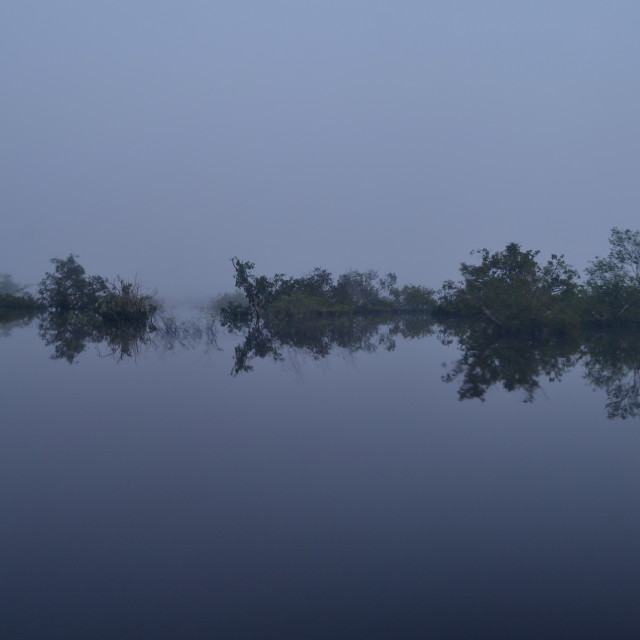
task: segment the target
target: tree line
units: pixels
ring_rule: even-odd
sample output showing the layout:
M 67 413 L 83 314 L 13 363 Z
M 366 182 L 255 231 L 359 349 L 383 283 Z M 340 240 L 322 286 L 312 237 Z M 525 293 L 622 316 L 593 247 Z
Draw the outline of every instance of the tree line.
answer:
M 327 269 L 317 268 L 302 277 L 256 275 L 254 263 L 234 257 L 231 261 L 237 290 L 241 295 L 230 298 L 220 307 L 220 324 L 231 328 L 271 318 L 300 318 L 393 313 L 412 313 L 429 314 L 441 321 L 461 320 L 487 326 L 488 330 L 509 333 L 562 330 L 581 325 L 638 325 L 640 321 L 640 232 L 613 228 L 610 233 L 608 256 L 591 261 L 583 277 L 559 254 L 541 262 L 539 251 L 526 250 L 516 243 L 510 243 L 501 251 L 480 250 L 471 253 L 477 260 L 461 263 L 459 280 L 446 280 L 438 291 L 422 285 L 399 285 L 395 272 L 381 276 L 374 270 L 360 271 L 352 270 L 335 277 Z M 75 256 L 71 255 L 65 259 L 53 258 L 54 271 L 46 273 L 34 296 L 6 274 L 0 276 L 0 310 L 44 310 L 58 314 L 90 313 L 105 323 L 147 321 L 155 309 L 154 296 L 143 293 L 137 283 L 87 275 Z
M 419 285 L 397 286 L 397 277 L 393 272 L 382 277 L 375 271 L 350 271 L 335 278 L 326 270 L 317 268 L 305 277 L 293 278 L 278 274 L 271 278 L 253 273 L 254 263 L 232 258 L 236 286 L 244 295 L 244 300 L 230 302 L 221 309 L 221 322 L 229 326 L 276 316 L 300 317 L 304 316 L 391 312 L 429 313 L 439 320 L 461 319 L 467 322 L 485 324 L 494 330 L 506 333 L 562 329 L 578 325 L 627 325 L 640 323 L 640 232 L 613 228 L 609 238 L 609 255 L 590 262 L 583 280 L 562 255 L 553 254 L 546 262 L 540 262 L 540 251 L 524 250 L 518 243 L 510 243 L 501 251 L 479 250 L 471 253 L 479 259 L 474 263 L 461 263 L 459 280 L 446 280 L 438 291 Z
M 255 276 L 252 264 L 233 259 L 239 295 L 224 295 L 216 315 L 204 312 L 200 320 L 179 321 L 156 312 L 155 300 L 133 283 L 88 275 L 74 256 L 53 260 L 54 269 L 41 280 L 36 297 L 5 275 L 0 275 L 0 295 L 19 299 L 28 310 L 38 315 L 40 337 L 54 349 L 52 357 L 74 362 L 91 344 L 117 359 L 134 356 L 143 348 L 194 348 L 217 349 L 216 327 L 221 325 L 241 336 L 234 352 L 233 375 L 251 370 L 256 359 L 282 360 L 291 352 L 322 360 L 335 348 L 351 353 L 394 349 L 396 337 L 413 338 L 435 333 L 444 344 L 457 343 L 461 356 L 445 370 L 442 380 L 459 384 L 459 399 L 482 398 L 494 385 L 523 392 L 525 401 L 532 401 L 543 377 L 553 381 L 581 362 L 587 382 L 607 392 L 607 412 L 611 418 L 640 416 L 640 361 L 637 356 L 640 315 L 640 232 L 612 229 L 608 256 L 591 261 L 583 278 L 559 255 L 540 262 L 539 252 L 522 250 L 515 242 L 498 252 L 483 250 L 472 254 L 480 259 L 460 265 L 461 279 L 444 283 L 439 292 L 411 285 L 398 287 L 395 275 L 351 271 L 336 278 L 321 268 L 299 278 Z M 602 327 L 614 327 L 616 331 L 601 331 Z M 0 308 L 0 323 L 7 321 Z

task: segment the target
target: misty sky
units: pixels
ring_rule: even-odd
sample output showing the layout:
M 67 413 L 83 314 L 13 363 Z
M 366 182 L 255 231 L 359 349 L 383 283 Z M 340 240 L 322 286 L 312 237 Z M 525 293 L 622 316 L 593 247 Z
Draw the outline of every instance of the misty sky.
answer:
M 606 253 L 609 227 L 640 228 L 640 5 L 637 1 L 397 0 L 125 1 L 5 0 L 0 4 L 0 195 L 2 211 L 0 269 L 22 282 L 37 282 L 50 266 L 48 259 L 75 253 L 91 274 L 134 276 L 169 297 L 207 296 L 232 288 L 231 256 L 255 261 L 259 272 L 299 275 L 318 265 L 338 273 L 351 268 L 396 270 L 401 280 L 435 286 L 453 276 L 473 248 L 501 249 L 512 240 L 547 254 L 558 251 L 580 269 L 595 255 Z

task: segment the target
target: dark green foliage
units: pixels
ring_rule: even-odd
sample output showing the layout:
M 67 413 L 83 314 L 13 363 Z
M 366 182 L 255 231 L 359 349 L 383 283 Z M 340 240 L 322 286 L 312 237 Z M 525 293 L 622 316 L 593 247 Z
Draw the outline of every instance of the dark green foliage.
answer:
M 456 315 L 491 324 L 503 331 L 522 331 L 533 330 L 543 325 L 562 324 L 571 319 L 576 307 L 578 273 L 565 262 L 563 256 L 554 255 L 542 266 L 537 261 L 538 251 L 523 251 L 517 243 L 511 243 L 501 252 L 492 253 L 486 249 L 475 252 L 481 256 L 480 265 L 462 264 L 460 270 L 463 280 L 459 282 L 446 281 L 441 291 L 438 310 L 441 314 Z
M 390 280 L 381 279 L 375 270 L 361 271 L 353 270 L 339 276 L 334 289 L 333 295 L 336 302 L 347 306 L 351 306 L 360 310 L 370 309 L 388 310 L 391 305 L 391 300 L 384 295 L 390 288 Z M 389 274 L 395 285 L 395 274 Z
M 354 309 L 344 304 L 338 303 L 330 298 L 312 295 L 295 291 L 278 299 L 268 308 L 271 315 L 278 315 L 296 318 L 312 318 L 315 316 L 336 316 L 336 315 L 353 313 Z
M 77 256 L 70 255 L 65 260 L 56 258 L 51 260 L 55 267 L 54 271 L 46 273 L 39 286 L 39 303 L 53 313 L 64 313 L 75 312 L 99 316 L 105 323 L 136 322 L 145 323 L 157 309 L 152 296 L 143 294 L 138 283 L 125 282 L 121 277 L 112 282 L 100 276 L 87 276 L 84 267 L 76 260 Z
M 279 290 L 283 283 L 284 279 L 281 274 L 277 274 L 271 280 L 265 276 L 256 276 L 252 272 L 255 265 L 251 261 L 243 262 L 234 257 L 231 261 L 236 272 L 235 280 L 235 284 L 237 288 L 243 291 L 256 318 L 260 318 L 265 308 L 278 296 Z
M 333 292 L 334 286 L 332 274 L 327 270 L 316 267 L 310 274 L 304 277 L 293 280 L 293 287 L 297 292 L 312 296 L 319 298 L 330 298 Z
M 51 311 L 60 312 L 96 310 L 101 299 L 105 296 L 109 289 L 107 281 L 99 276 L 86 276 L 85 268 L 76 261 L 77 256 L 71 254 L 65 259 L 54 258 L 51 261 L 55 268 L 53 272 L 47 272 L 39 286 L 39 301 Z
M 636 285 L 640 285 L 640 232 L 627 229 L 623 231 L 615 227 L 611 229 L 609 241 L 610 249 L 608 260 L 619 269 L 625 272 L 626 276 Z
M 154 330 L 153 317 L 157 309 L 151 296 L 142 294 L 139 284 L 127 282 L 120 278 L 112 282 L 100 276 L 87 276 L 84 268 L 77 261 L 76 256 L 70 255 L 65 259 L 53 259 L 54 271 L 46 274 L 39 286 L 39 303 L 47 309 L 40 318 L 40 333 L 46 344 L 55 346 L 53 358 L 62 358 L 72 363 L 88 344 L 106 344 L 110 353 L 120 358 L 135 355 L 140 345 L 146 342 L 150 333 Z
M 436 304 L 433 291 L 424 287 L 408 285 L 399 290 L 396 286 L 397 278 L 392 272 L 381 278 L 375 270 L 361 271 L 353 270 L 339 276 L 335 283 L 332 274 L 325 269 L 316 268 L 306 276 L 291 278 L 278 273 L 272 278 L 253 275 L 254 264 L 233 258 L 232 263 L 236 272 L 235 283 L 247 299 L 250 314 L 258 321 L 267 314 L 291 317 L 333 316 L 357 313 L 384 313 L 395 311 L 428 313 Z M 237 304 L 229 304 L 221 309 L 221 321 L 226 325 L 232 325 L 245 311 Z
M 143 294 L 139 284 L 126 282 L 121 278 L 117 278 L 115 282 L 107 282 L 107 289 L 101 297 L 97 309 L 103 321 L 109 324 L 134 323 L 145 324 L 157 309 L 151 296 Z
M 392 272 L 381 278 L 375 270 L 361 271 L 353 270 L 339 276 L 335 281 L 328 271 L 317 268 L 305 277 L 291 278 L 278 273 L 272 278 L 253 275 L 254 264 L 233 258 L 237 286 L 243 293 L 249 305 L 227 304 L 221 312 L 221 321 L 227 326 L 244 323 L 248 313 L 257 321 L 268 315 L 304 318 L 350 314 L 399 312 L 410 313 L 434 313 L 440 318 L 458 317 L 488 325 L 496 335 L 506 333 L 544 334 L 550 331 L 571 333 L 577 325 L 600 324 L 640 324 L 640 233 L 615 228 L 611 231 L 609 257 L 594 261 L 587 270 L 587 282 L 581 287 L 578 272 L 565 261 L 564 256 L 554 254 L 545 262 L 539 262 L 539 251 L 523 250 L 518 243 L 509 243 L 503 251 L 492 252 L 487 249 L 472 252 L 480 257 L 479 264 L 461 263 L 461 281 L 445 281 L 438 295 L 425 286 L 411 285 L 397 286 L 397 276 Z
M 393 298 L 395 307 L 401 311 L 410 312 L 414 312 L 429 313 L 435 309 L 436 303 L 435 292 L 431 289 L 418 285 L 406 285 L 399 289 L 391 289 L 391 294 Z
M 613 228 L 609 239 L 610 251 L 606 258 L 596 258 L 587 269 L 587 277 L 583 293 L 583 307 L 586 318 L 604 324 L 640 324 L 640 233 Z

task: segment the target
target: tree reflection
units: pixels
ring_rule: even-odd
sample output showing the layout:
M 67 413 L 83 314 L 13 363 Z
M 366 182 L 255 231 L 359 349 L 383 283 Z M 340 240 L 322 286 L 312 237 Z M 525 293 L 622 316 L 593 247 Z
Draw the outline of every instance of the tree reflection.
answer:
M 448 383 L 459 382 L 458 394 L 459 400 L 476 399 L 484 400 L 488 391 L 497 385 L 509 392 L 523 392 L 525 402 L 532 402 L 541 386 L 541 380 L 557 381 L 568 371 L 580 363 L 584 369 L 583 378 L 595 388 L 605 391 L 607 416 L 611 419 L 640 417 L 640 336 L 632 333 L 592 333 L 570 334 L 566 333 L 522 334 L 507 333 L 484 323 L 450 322 L 440 326 L 439 338 L 445 345 L 456 342 L 462 353 L 441 379 Z
M 626 419 L 640 416 L 640 337 L 636 334 L 599 334 L 592 337 L 585 346 L 585 355 L 584 362 L 585 372 L 584 377 L 593 387 L 605 390 L 607 397 L 606 408 L 608 417 Z
M 202 346 L 205 353 L 214 350 L 218 350 L 215 318 L 209 313 L 204 312 L 188 319 L 179 319 L 173 316 L 161 314 L 154 322 L 154 330 L 152 344 L 154 348 L 164 351 L 173 351 L 177 349 L 193 350 Z
M 523 394 L 524 402 L 533 402 L 544 381 L 560 380 L 565 373 L 579 364 L 584 368 L 583 379 L 594 388 L 605 392 L 607 417 L 622 419 L 640 417 L 640 334 L 613 332 L 534 332 L 524 333 L 506 332 L 488 323 L 451 320 L 435 325 L 428 315 L 361 315 L 297 320 L 284 317 L 264 318 L 257 322 L 252 318 L 218 319 L 206 311 L 184 320 L 164 313 L 155 313 L 143 322 L 108 322 L 94 314 L 71 311 L 64 313 L 47 312 L 37 316 L 39 335 L 47 346 L 53 347 L 52 358 L 74 363 L 84 351 L 93 345 L 100 356 L 108 356 L 117 361 L 137 357 L 144 348 L 169 352 L 178 349 L 219 350 L 217 339 L 218 322 L 239 339 L 233 351 L 232 376 L 252 371 L 256 360 L 289 361 L 295 365 L 300 354 L 319 361 L 337 352 L 349 355 L 395 349 L 397 338 L 422 338 L 436 332 L 442 344 L 458 346 L 461 355 L 448 368 L 442 378 L 444 382 L 457 384 L 459 400 L 478 399 L 484 401 L 489 390 L 494 387 Z M 0 316 L 0 335 L 7 336 L 13 328 L 27 325 L 33 318 L 33 314 Z
M 64 359 L 71 364 L 91 345 L 95 346 L 101 356 L 111 357 L 117 361 L 137 357 L 146 348 L 169 351 L 179 348 L 192 349 L 202 345 L 205 351 L 217 347 L 214 318 L 207 314 L 186 320 L 179 320 L 171 316 L 152 314 L 145 318 L 135 322 L 106 322 L 94 313 L 71 312 L 63 313 L 49 312 L 39 316 L 39 334 L 46 345 L 53 347 L 52 359 Z
M 265 358 L 270 357 L 275 361 L 280 361 L 284 359 L 278 345 L 278 341 L 271 333 L 260 321 L 253 322 L 245 329 L 243 339 L 235 348 L 234 353 L 234 365 L 231 373 L 235 376 L 242 372 L 249 372 L 253 370 L 253 366 L 249 363 L 255 358 Z
M 28 326 L 33 320 L 36 314 L 34 310 L 14 309 L 0 309 L 0 337 L 9 337 L 13 329 L 24 327 Z
M 543 378 L 551 381 L 559 380 L 566 371 L 574 367 L 581 357 L 581 342 L 576 336 L 564 334 L 510 334 L 483 323 L 455 323 L 451 322 L 441 327 L 440 339 L 445 344 L 450 344 L 456 340 L 463 354 L 443 377 L 443 381 L 448 383 L 459 381 L 458 395 L 460 400 L 473 399 L 483 400 L 491 386 L 500 385 L 508 392 L 523 391 L 525 402 L 532 402 Z
M 136 356 L 144 345 L 148 344 L 155 329 L 152 317 L 140 322 L 124 322 L 106 323 L 94 313 L 72 312 L 63 313 L 49 312 L 41 315 L 39 319 L 39 334 L 46 345 L 53 347 L 52 359 L 63 359 L 71 364 L 91 345 L 107 347 L 107 354 L 119 360 Z
M 266 358 L 276 361 L 284 361 L 284 349 L 310 356 L 314 361 L 328 357 L 335 349 L 350 354 L 361 352 L 373 353 L 381 348 L 390 351 L 396 347 L 395 337 L 422 337 L 433 333 L 431 318 L 423 316 L 397 316 L 361 315 L 327 319 L 321 318 L 298 320 L 279 317 L 256 321 L 252 319 L 234 320 L 223 319 L 222 324 L 232 333 L 240 333 L 241 341 L 235 348 L 232 375 L 252 371 L 252 360 Z

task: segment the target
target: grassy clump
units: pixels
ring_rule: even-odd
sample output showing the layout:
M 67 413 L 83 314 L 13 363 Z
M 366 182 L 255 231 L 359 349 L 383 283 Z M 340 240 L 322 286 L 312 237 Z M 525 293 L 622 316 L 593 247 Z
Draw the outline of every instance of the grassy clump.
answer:
M 108 289 L 101 298 L 98 308 L 98 313 L 104 322 L 109 324 L 126 323 L 138 324 L 147 322 L 157 309 L 152 296 L 143 294 L 138 283 L 129 283 L 119 277 L 115 283 L 108 283 Z

